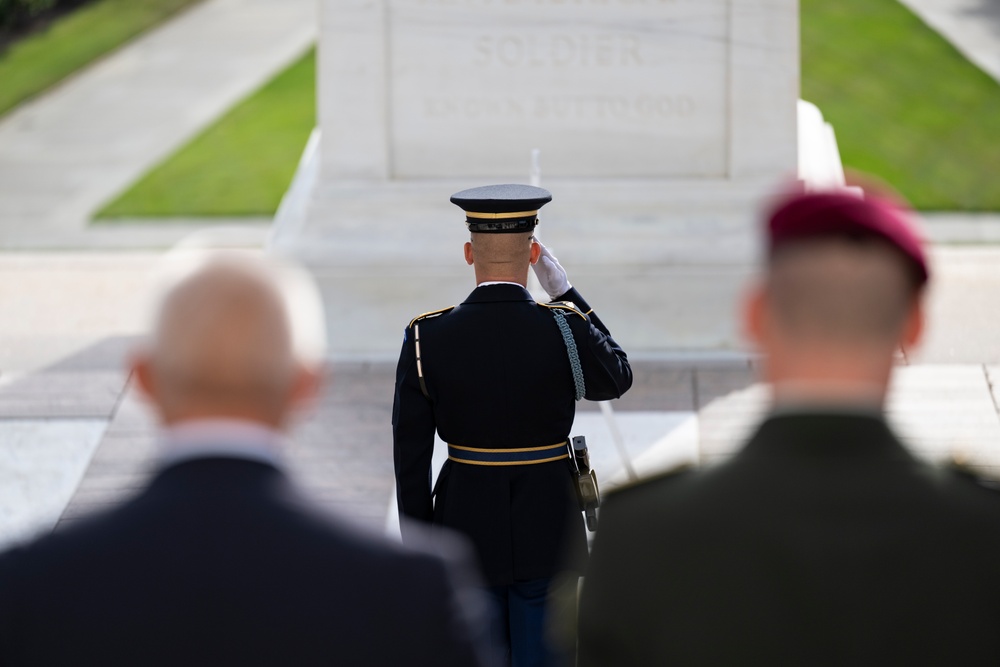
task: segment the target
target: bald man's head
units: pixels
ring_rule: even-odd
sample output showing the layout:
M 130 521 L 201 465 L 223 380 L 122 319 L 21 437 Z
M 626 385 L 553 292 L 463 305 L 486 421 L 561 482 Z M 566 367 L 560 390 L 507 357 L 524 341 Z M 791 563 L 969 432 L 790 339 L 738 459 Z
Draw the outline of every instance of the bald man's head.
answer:
M 261 259 L 236 256 L 221 256 L 210 260 L 178 282 L 166 293 L 157 314 L 149 346 L 137 364 L 139 380 L 158 406 L 166 422 L 203 417 L 230 417 L 254 419 L 278 426 L 283 422 L 303 372 L 308 370 L 296 353 L 289 299 L 282 286 L 276 267 Z

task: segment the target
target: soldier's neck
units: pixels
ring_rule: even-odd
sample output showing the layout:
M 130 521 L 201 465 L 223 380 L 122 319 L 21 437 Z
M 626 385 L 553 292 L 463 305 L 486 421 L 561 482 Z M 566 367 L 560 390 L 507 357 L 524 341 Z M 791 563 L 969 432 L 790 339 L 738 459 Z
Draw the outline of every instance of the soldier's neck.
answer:
M 519 272 L 516 276 L 511 272 L 501 271 L 503 272 L 495 271 L 482 270 L 476 265 L 475 276 L 477 285 L 488 282 L 504 282 L 515 283 L 523 287 L 527 287 L 527 282 L 528 274 L 526 269 L 523 273 Z

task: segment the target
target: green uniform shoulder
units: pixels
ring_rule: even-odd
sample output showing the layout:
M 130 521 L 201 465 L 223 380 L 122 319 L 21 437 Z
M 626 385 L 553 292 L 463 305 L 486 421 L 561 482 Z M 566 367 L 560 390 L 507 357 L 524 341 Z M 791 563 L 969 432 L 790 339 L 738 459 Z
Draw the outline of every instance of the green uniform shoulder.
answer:
M 585 320 L 587 319 L 586 315 L 571 301 L 556 301 L 552 302 L 537 302 L 539 306 L 555 310 L 569 311 L 579 316 Z
M 652 475 L 647 476 L 607 491 L 605 495 L 607 500 L 612 500 L 616 502 L 638 496 L 644 491 L 680 480 L 696 470 L 694 465 L 686 463 Z
M 453 310 L 456 306 L 455 305 L 444 308 L 424 313 L 412 319 L 407 328 L 412 328 L 417 323 L 424 320 L 441 316 Z
M 997 476 L 988 474 L 981 470 L 973 467 L 963 460 L 959 459 L 954 459 L 943 466 L 948 470 L 960 478 L 968 482 L 989 490 L 1000 493 L 1000 480 Z

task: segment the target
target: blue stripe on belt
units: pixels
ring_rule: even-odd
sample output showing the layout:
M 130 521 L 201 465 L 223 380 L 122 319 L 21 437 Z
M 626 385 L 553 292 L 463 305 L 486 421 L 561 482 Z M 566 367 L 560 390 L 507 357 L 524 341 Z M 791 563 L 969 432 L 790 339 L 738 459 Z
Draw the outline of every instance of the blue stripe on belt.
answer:
M 449 459 L 460 463 L 489 466 L 526 465 L 544 463 L 568 458 L 567 441 L 553 445 L 540 447 L 505 449 L 486 449 L 467 447 L 448 444 Z

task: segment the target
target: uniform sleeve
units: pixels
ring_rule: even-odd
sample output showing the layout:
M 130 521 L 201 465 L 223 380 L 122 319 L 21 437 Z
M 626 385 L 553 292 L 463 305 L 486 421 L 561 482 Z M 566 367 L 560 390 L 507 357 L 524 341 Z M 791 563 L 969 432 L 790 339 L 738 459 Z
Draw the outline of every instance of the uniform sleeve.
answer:
M 406 330 L 397 368 L 392 422 L 393 430 L 394 464 L 398 506 L 401 519 L 407 518 L 427 522 L 432 521 L 433 513 L 431 490 L 431 469 L 434 441 L 435 427 L 432 404 L 421 392 L 418 379 L 412 326 Z
M 620 398 L 631 386 L 633 380 L 632 371 L 625 352 L 615 341 L 607 328 L 575 288 L 571 288 L 568 292 L 560 296 L 556 301 L 571 301 L 587 316 L 588 322 L 573 326 L 579 343 L 586 339 L 586 345 L 578 345 L 584 373 L 587 400 L 598 401 Z M 578 326 L 586 330 L 577 332 Z

